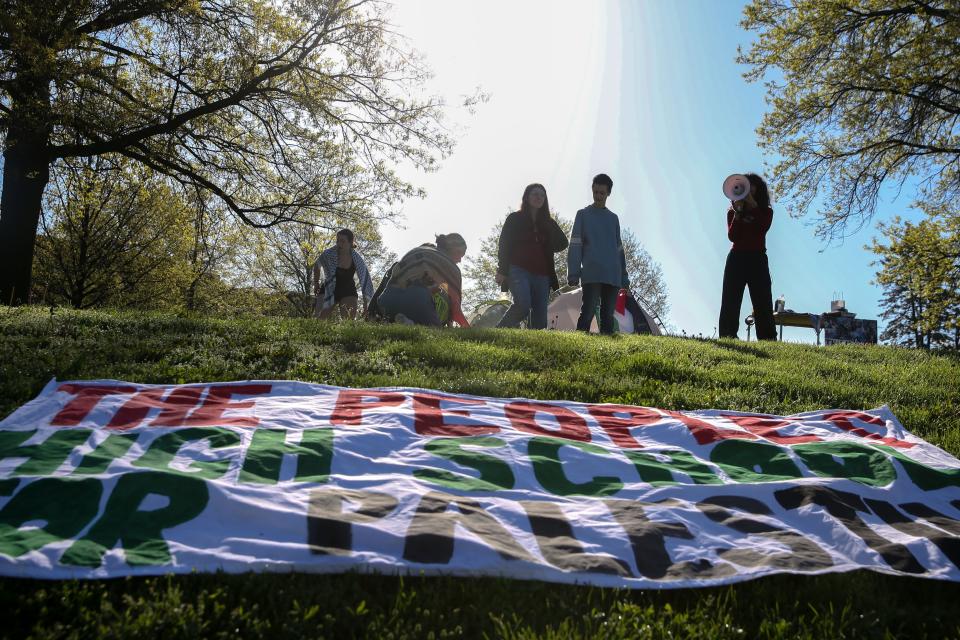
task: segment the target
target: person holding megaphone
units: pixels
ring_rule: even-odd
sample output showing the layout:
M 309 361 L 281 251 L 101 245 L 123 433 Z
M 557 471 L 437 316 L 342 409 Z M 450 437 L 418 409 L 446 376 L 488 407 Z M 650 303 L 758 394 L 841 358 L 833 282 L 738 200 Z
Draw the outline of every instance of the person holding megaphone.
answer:
M 774 323 L 771 279 L 766 251 L 765 236 L 771 226 L 773 214 L 767 185 L 759 175 L 752 173 L 731 175 L 723 183 L 723 193 L 732 203 L 727 212 L 727 235 L 732 245 L 725 264 L 719 325 L 719 337 L 737 338 L 740 310 L 745 286 L 749 289 L 756 329 L 757 338 L 761 340 L 776 340 L 776 331 Z

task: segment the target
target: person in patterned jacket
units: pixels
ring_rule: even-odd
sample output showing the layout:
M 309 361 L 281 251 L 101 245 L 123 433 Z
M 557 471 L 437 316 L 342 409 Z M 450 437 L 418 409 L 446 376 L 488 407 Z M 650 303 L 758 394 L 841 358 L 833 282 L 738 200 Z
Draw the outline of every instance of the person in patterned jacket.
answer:
M 349 229 L 341 229 L 336 236 L 336 245 L 322 252 L 313 268 L 313 278 L 314 290 L 318 296 L 314 314 L 321 319 L 330 317 L 335 310 L 339 310 L 341 318 L 357 318 L 359 298 L 355 280 L 359 280 L 362 293 L 365 302 L 364 309 L 374 293 L 373 286 L 364 260 L 354 247 L 354 233 Z M 323 276 L 321 283 L 321 271 Z
M 391 268 L 387 284 L 376 300 L 377 313 L 389 321 L 432 326 L 442 326 L 455 323 L 462 327 L 470 326 L 461 309 L 462 279 L 458 265 L 466 251 L 466 242 L 460 234 L 453 233 L 436 236 L 436 244 L 428 243 L 417 247 L 408 252 Z

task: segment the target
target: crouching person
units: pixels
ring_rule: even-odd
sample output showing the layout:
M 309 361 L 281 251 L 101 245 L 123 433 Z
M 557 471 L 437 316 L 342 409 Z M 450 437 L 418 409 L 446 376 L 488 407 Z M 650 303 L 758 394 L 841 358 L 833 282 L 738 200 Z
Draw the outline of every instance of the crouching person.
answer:
M 442 326 L 455 323 L 462 327 L 470 326 L 461 309 L 462 279 L 458 264 L 466 253 L 466 243 L 461 235 L 453 233 L 436 237 L 436 244 L 424 244 L 409 251 L 392 267 L 387 285 L 377 299 L 378 312 L 391 321 L 410 323 L 429 326 Z

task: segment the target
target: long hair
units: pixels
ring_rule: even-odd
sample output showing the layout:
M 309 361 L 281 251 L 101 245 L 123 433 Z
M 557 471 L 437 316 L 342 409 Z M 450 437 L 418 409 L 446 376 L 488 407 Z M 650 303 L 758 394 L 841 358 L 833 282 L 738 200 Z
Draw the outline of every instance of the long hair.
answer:
M 746 173 L 745 175 L 748 179 L 751 185 L 755 190 L 754 198 L 760 208 L 770 208 L 770 198 L 768 188 L 765 182 L 758 174 L 752 173 Z
M 539 220 L 542 215 L 545 220 L 550 218 L 549 204 L 545 187 L 539 183 L 531 183 L 525 189 L 522 198 L 520 212 L 523 213 L 533 214 L 532 208 L 528 202 L 528 196 L 531 191 L 536 188 L 543 190 L 544 194 L 544 202 L 538 213 L 540 214 L 533 220 Z

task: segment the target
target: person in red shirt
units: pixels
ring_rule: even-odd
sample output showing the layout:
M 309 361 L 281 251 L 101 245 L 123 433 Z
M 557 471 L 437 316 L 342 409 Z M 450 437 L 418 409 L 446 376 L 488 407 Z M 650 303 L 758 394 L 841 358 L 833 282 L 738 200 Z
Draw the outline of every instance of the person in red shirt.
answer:
M 719 327 L 719 337 L 737 338 L 740 310 L 745 286 L 749 289 L 756 329 L 757 338 L 761 340 L 776 340 L 776 334 L 773 315 L 771 279 L 765 245 L 765 237 L 772 224 L 772 210 L 767 186 L 759 174 L 747 173 L 751 188 L 750 193 L 746 198 L 732 203 L 727 213 L 728 238 L 733 243 L 727 258 L 724 272 Z
M 498 267 L 495 278 L 502 291 L 510 290 L 514 302 L 499 322 L 498 327 L 515 328 L 526 318 L 529 329 L 545 329 L 547 325 L 547 313 L 550 290 L 560 289 L 555 267 L 554 254 L 568 247 L 568 241 L 561 227 L 551 216 L 545 188 L 539 182 L 527 185 L 522 197 L 520 210 L 509 214 L 503 225 L 498 242 Z

